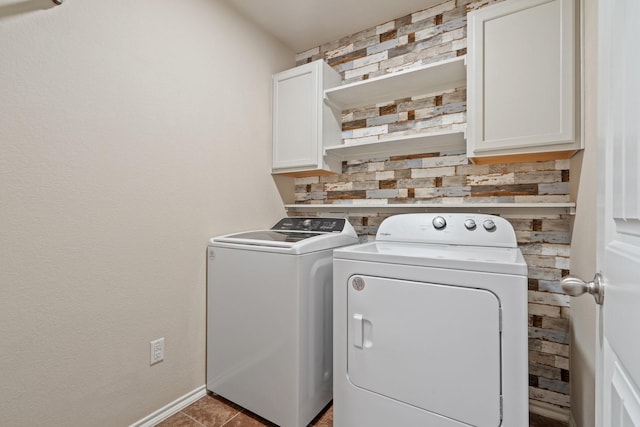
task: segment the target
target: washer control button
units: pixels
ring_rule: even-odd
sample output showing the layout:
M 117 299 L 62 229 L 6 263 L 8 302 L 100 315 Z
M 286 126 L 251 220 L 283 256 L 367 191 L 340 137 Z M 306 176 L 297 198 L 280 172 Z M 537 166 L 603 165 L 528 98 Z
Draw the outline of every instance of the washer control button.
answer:
M 474 220 L 472 219 L 468 219 L 464 221 L 464 225 L 467 230 L 475 230 L 476 228 L 476 224 Z
M 491 232 L 496 230 L 496 225 L 494 221 L 489 219 L 490 220 L 486 220 L 483 222 L 483 226 L 485 229 L 486 230 Z
M 440 230 L 445 228 L 447 224 L 445 218 L 441 216 L 438 216 L 433 219 L 432 223 L 435 229 Z

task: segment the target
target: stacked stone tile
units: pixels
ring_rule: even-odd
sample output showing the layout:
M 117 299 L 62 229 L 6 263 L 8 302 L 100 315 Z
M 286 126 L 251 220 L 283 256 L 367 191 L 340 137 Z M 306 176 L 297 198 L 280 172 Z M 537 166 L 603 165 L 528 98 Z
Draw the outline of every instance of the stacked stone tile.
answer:
M 461 150 L 344 162 L 342 174 L 295 178 L 295 199 L 298 204 L 392 204 L 413 203 L 444 204 L 487 203 L 544 203 L 569 201 L 569 161 L 553 161 L 473 166 Z M 530 213 L 502 214 L 515 228 L 518 242 L 529 267 L 529 367 L 530 399 L 566 411 L 569 406 L 569 298 L 561 292 L 560 278 L 569 271 L 570 215 L 541 213 L 531 208 Z M 342 74 L 345 83 L 371 78 L 388 73 L 466 54 L 466 16 L 469 11 L 493 3 L 497 0 L 449 0 L 428 9 L 414 13 L 298 54 L 296 58 L 298 65 L 322 58 Z M 416 96 L 343 112 L 343 136 L 345 144 L 398 134 L 463 129 L 466 122 L 466 89 L 461 87 L 441 93 L 420 94 Z M 349 217 L 359 234 L 374 236 L 380 223 L 388 214 L 377 213 Z M 496 213 L 486 207 L 485 213 Z
M 569 160 L 485 165 L 472 165 L 462 151 L 452 151 L 445 153 L 435 153 L 345 162 L 343 174 L 298 178 L 295 182 L 295 203 L 322 204 L 328 203 L 348 205 L 356 203 L 385 204 L 411 203 L 446 204 L 471 203 L 549 203 L 569 201 Z

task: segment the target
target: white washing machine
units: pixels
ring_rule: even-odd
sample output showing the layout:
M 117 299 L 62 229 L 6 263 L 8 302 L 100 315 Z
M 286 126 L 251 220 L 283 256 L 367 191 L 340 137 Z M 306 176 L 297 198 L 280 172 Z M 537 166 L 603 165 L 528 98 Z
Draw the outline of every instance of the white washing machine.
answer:
M 332 395 L 332 253 L 334 248 L 358 243 L 358 238 L 352 226 L 343 218 L 284 218 L 269 230 L 259 230 L 217 237 L 210 240 L 208 250 L 207 335 L 207 389 L 228 399 L 264 418 L 284 427 L 304 427 L 330 402 Z
M 389 217 L 380 225 L 375 241 L 334 250 L 334 427 L 467 427 L 520 427 L 528 425 L 527 266 L 517 245 L 513 227 L 504 218 L 477 214 L 408 214 Z

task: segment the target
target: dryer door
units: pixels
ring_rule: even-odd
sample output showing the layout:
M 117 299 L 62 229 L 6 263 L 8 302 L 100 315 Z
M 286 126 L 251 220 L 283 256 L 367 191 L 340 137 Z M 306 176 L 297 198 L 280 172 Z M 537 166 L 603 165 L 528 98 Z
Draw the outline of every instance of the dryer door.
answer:
M 458 421 L 480 427 L 501 425 L 501 375 L 500 302 L 495 294 L 487 290 L 357 275 L 349 278 L 348 295 L 348 377 L 355 386 Z

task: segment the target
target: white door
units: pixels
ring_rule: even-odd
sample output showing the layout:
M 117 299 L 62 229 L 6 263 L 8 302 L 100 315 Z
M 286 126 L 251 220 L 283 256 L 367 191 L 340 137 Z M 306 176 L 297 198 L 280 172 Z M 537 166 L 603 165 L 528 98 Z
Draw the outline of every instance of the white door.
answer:
M 599 27 L 598 134 L 601 164 L 599 199 L 598 266 L 605 283 L 604 303 L 600 311 L 600 331 L 598 351 L 597 424 L 602 427 L 640 426 L 640 174 L 638 170 L 640 163 L 640 39 L 640 2 L 636 0 L 599 0 Z

